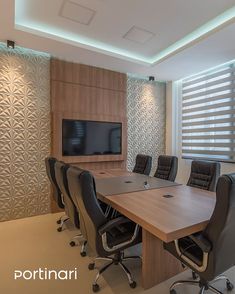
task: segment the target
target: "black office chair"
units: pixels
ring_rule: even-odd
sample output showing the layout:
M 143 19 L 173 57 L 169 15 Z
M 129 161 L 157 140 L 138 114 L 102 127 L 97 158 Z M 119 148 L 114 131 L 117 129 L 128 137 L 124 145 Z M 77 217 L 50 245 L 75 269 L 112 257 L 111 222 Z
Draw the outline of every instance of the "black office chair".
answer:
M 70 166 L 70 165 L 60 161 L 55 162 L 55 174 L 56 180 L 61 191 L 63 195 L 65 211 L 66 214 L 75 228 L 80 229 L 79 214 L 79 213 L 71 197 L 68 187 L 67 175 L 67 171 Z M 74 236 L 71 241 L 70 244 L 72 247 L 78 244 L 78 240 L 82 242 L 81 256 L 86 256 L 85 245 L 86 247 L 86 240 L 84 240 L 84 238 L 81 233 Z M 64 228 L 59 227 L 60 231 Z
M 58 208 L 63 209 L 64 209 L 64 202 L 62 193 L 60 189 L 56 180 L 55 173 L 55 164 L 57 161 L 57 159 L 53 157 L 46 157 L 45 160 L 46 172 L 52 187 L 52 196 L 58 207 Z M 64 215 L 57 221 L 57 224 L 60 224 L 60 228 L 59 226 L 58 230 L 63 227 L 64 223 L 68 220 L 68 216 Z
M 110 220 L 106 218 L 103 211 L 101 208 L 96 196 L 95 184 L 93 176 L 89 172 L 71 166 L 67 171 L 69 190 L 79 210 L 86 234 L 88 244 L 93 251 L 97 253 L 98 257 L 94 260 L 102 260 L 109 261 L 109 263 L 103 266 L 99 271 L 96 277 L 92 288 L 94 292 L 99 291 L 99 286 L 97 283 L 100 275 L 113 264 L 119 265 L 127 275 L 130 287 L 135 288 L 136 284 L 131 275 L 131 274 L 123 262 L 130 259 L 137 258 L 141 258 L 138 256 L 124 257 L 124 249 L 133 246 L 141 241 L 141 231 L 138 225 L 135 224 L 123 216 Z M 89 264 L 89 269 L 93 270 L 95 266 L 95 262 Z
M 220 163 L 216 162 L 204 161 L 196 161 L 196 160 L 192 162 L 190 176 L 187 185 L 189 186 L 198 188 L 211 191 L 215 191 L 216 187 L 217 181 L 220 175 Z
M 233 286 L 227 277 L 219 275 L 235 265 L 235 212 L 235 174 L 224 175 L 219 178 L 216 190 L 216 203 L 214 211 L 208 224 L 202 232 L 182 238 L 173 242 L 167 243 L 164 244 L 164 248 L 172 254 L 184 264 L 193 270 L 199 277 L 199 281 L 180 281 L 176 282 L 171 286 L 170 291 L 171 294 L 176 294 L 175 287 L 181 284 L 188 283 L 194 285 L 199 285 L 200 289 L 200 294 L 209 289 L 214 293 L 223 294 L 213 287 L 210 282 L 225 279 L 226 281 L 227 290 L 232 290 Z
M 159 178 L 170 181 L 174 182 L 177 174 L 178 166 L 178 158 L 174 156 L 162 155 L 161 154 L 158 158 L 158 164 L 157 169 L 154 175 L 154 177 Z
M 151 170 L 152 162 L 152 157 L 147 155 L 139 154 L 136 157 L 136 162 L 134 167 L 133 172 L 142 174 L 149 175 Z

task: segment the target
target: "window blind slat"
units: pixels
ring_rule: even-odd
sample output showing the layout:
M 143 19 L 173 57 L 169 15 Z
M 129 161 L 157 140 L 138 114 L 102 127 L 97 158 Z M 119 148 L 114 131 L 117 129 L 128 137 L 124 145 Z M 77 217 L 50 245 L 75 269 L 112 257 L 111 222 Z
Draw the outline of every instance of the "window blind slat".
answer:
M 232 85 L 221 87 L 214 89 L 209 90 L 202 92 L 191 95 L 189 95 L 185 97 L 183 95 L 183 100 L 187 100 L 197 98 L 199 98 L 203 96 L 206 96 L 218 93 L 225 91 L 230 91 L 232 92 L 235 88 L 235 84 L 232 84 Z
M 234 116 L 235 112 L 235 109 L 231 109 L 233 110 L 228 110 L 216 111 L 209 113 L 209 116 L 208 113 L 196 114 L 189 115 L 185 116 L 183 116 L 183 121 L 191 119 L 195 119 L 204 118 L 206 117 L 207 118 L 211 116 L 212 117 L 220 116 L 225 115 L 233 114 Z
M 230 83 L 234 81 L 235 77 L 235 76 L 230 77 L 222 78 L 215 81 L 210 82 L 202 84 L 193 88 L 188 89 L 184 90 L 183 91 L 183 96 L 184 96 L 189 93 L 196 91 L 200 91 L 200 90 L 214 86 L 218 86 L 218 88 L 220 84 L 223 84 L 227 82 L 231 82 Z
M 214 155 L 214 157 L 210 155 L 211 156 L 205 156 L 199 155 L 195 156 L 193 155 L 189 155 L 183 154 L 182 157 L 183 159 L 187 159 L 194 160 L 194 159 L 199 160 L 203 160 L 218 161 L 218 157 L 215 157 Z M 234 160 L 230 159 L 221 158 L 220 160 L 219 158 L 219 161 L 224 162 L 230 163 L 234 163 Z
M 209 117 L 208 120 L 199 121 L 191 122 L 183 122 L 182 125 L 184 127 L 191 126 L 204 125 L 217 124 L 224 123 L 225 121 L 224 117 L 223 119 L 214 119 L 214 120 Z M 226 118 L 226 122 L 228 122 L 235 123 L 235 117 L 230 117 L 232 118 Z
M 198 142 L 186 143 L 183 142 L 182 146 L 185 147 L 222 147 L 220 148 L 226 147 L 231 148 L 235 148 L 235 143 L 208 143 L 210 142 L 206 143 L 202 143 Z
M 224 155 L 233 156 L 235 155 L 235 151 L 225 151 L 209 150 L 197 150 L 183 149 L 183 153 L 199 154 L 216 155 Z
M 202 133 L 209 132 L 219 132 L 234 131 L 235 133 L 235 127 L 233 126 L 226 126 L 224 127 L 217 127 L 203 128 L 187 129 L 183 129 L 183 133 L 185 134 L 190 133 L 200 133 L 204 132 Z
M 191 108 L 183 109 L 183 114 L 188 113 L 190 114 L 191 113 L 207 110 L 217 108 L 217 109 L 220 108 L 230 106 L 230 107 L 234 107 L 235 105 L 235 101 L 228 101 L 230 102 L 225 102 L 215 103 L 203 106 L 195 107 Z
M 193 140 L 198 139 L 203 140 L 201 139 L 209 140 L 224 139 L 224 140 L 229 139 L 235 139 L 235 134 L 216 135 L 211 135 L 205 134 L 203 135 L 199 135 L 201 136 L 196 135 L 188 136 L 182 136 L 182 140 L 189 140 L 189 139 Z
M 229 93 L 221 95 L 220 95 L 207 98 L 202 97 L 201 99 L 198 99 L 191 101 L 184 100 L 183 103 L 183 107 L 188 106 L 186 107 L 191 106 L 192 106 L 196 105 L 200 103 L 204 103 L 216 101 L 226 99 L 234 99 L 235 97 L 235 93 Z
M 200 75 L 198 78 L 188 81 L 184 81 L 183 86 L 183 88 L 195 85 L 196 84 L 197 84 L 206 80 L 208 80 L 208 76 L 204 76 L 200 77 Z M 227 69 L 227 68 L 225 69 L 210 75 L 209 79 L 215 78 L 219 75 L 223 75 L 231 73 L 234 73 L 234 68 L 229 68 Z

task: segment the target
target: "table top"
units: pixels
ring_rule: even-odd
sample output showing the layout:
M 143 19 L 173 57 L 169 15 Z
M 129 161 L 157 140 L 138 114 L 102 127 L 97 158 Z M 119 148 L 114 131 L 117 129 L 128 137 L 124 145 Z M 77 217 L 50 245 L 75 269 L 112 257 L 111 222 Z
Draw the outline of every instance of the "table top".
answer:
M 99 170 L 90 170 L 95 179 L 95 180 L 109 178 L 124 176 L 130 176 L 134 173 L 132 172 L 130 172 L 123 169 L 113 169 L 103 170 L 97 169 Z
M 97 194 L 104 196 L 111 196 L 109 195 L 128 193 L 139 191 L 144 191 L 152 189 L 157 189 L 170 186 L 175 186 L 179 184 L 172 182 L 153 177 L 150 177 L 142 174 L 134 173 L 128 173 L 127 175 L 117 176 L 113 176 L 109 178 L 96 178 L 96 188 Z
M 179 186 L 174 186 L 135 192 L 113 195 L 110 196 L 99 193 L 99 198 L 103 201 L 110 205 L 124 215 L 129 218 L 160 239 L 165 242 L 169 242 L 200 231 L 204 229 L 210 218 L 214 209 L 216 199 L 215 197 L 215 193 L 183 185 L 177 185 Z

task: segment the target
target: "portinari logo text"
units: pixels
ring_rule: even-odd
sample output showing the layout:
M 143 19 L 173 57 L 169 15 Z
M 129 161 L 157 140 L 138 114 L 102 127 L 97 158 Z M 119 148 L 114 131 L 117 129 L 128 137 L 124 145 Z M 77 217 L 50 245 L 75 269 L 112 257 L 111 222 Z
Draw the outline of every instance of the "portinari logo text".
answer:
M 14 273 L 14 278 L 15 280 L 19 279 L 30 280 L 38 280 L 36 279 L 43 280 L 70 280 L 77 279 L 78 277 L 78 271 L 76 267 L 74 270 L 55 270 L 44 268 L 45 269 L 40 268 L 36 270 L 23 270 L 25 271 L 19 270 L 15 270 Z

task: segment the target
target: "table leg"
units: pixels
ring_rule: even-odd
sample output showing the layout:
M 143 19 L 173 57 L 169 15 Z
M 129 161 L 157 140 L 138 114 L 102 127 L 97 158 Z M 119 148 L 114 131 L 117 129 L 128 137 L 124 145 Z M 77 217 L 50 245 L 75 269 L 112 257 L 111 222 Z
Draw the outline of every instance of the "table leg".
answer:
M 142 264 L 142 285 L 144 289 L 150 288 L 162 282 L 183 271 L 181 263 L 174 257 L 166 251 L 164 250 L 163 246 L 163 242 L 158 238 L 142 228 L 142 259 L 143 257 Z

